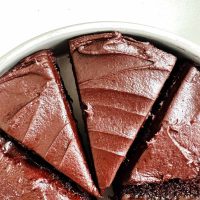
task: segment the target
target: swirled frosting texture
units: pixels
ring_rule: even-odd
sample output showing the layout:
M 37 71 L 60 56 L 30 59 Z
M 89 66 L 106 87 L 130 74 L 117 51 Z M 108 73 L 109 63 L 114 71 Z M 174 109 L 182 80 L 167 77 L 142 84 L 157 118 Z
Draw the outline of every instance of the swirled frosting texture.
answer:
M 74 192 L 71 187 L 66 184 L 62 184 L 56 177 L 47 170 L 38 166 L 26 158 L 26 156 L 9 141 L 5 141 L 4 139 L 0 138 L 0 172 L 1 170 L 0 177 L 0 200 L 39 200 L 43 199 L 48 200 L 80 200 L 89 199 L 88 197 L 80 193 Z
M 60 78 L 55 66 L 55 61 L 50 51 L 44 50 L 26 58 L 9 72 L 0 78 L 0 128 L 27 147 L 37 153 L 57 169 L 77 183 L 89 192 L 95 195 L 98 195 L 97 190 L 92 181 L 78 136 L 75 123 L 72 117 L 70 107 L 65 97 L 62 87 Z
M 138 131 L 145 120 L 165 81 L 169 75 L 175 63 L 175 57 L 156 48 L 150 44 L 137 41 L 131 38 L 124 36 L 117 32 L 107 33 L 84 36 L 70 41 L 70 47 L 74 65 L 77 82 L 82 102 L 88 108 L 84 111 L 87 113 L 87 127 L 97 176 L 99 185 L 102 190 L 110 186 L 120 165 L 124 158 Z
M 139 184 L 166 181 L 170 179 L 174 179 L 189 180 L 198 176 L 200 167 L 200 98 L 199 100 L 200 92 L 200 73 L 192 64 L 191 68 L 174 97 L 162 122 L 162 125 L 160 130 L 153 139 L 149 142 L 148 147 L 142 155 L 132 171 L 129 179 L 126 184 Z

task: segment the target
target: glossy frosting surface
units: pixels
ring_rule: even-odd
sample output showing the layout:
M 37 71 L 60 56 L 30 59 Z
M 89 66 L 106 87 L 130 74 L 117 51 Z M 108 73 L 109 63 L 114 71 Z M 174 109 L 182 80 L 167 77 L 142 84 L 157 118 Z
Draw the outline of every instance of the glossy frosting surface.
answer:
M 54 174 L 52 174 L 47 170 L 38 166 L 31 161 L 27 159 L 25 155 L 20 150 L 16 148 L 12 142 L 6 141 L 2 138 L 0 138 L 0 172 L 1 170 L 0 177 L 0 200 L 39 200 L 43 199 L 48 200 L 78 200 L 89 199 L 88 197 L 78 193 L 73 192 L 72 188 L 62 183 L 56 178 Z
M 51 51 L 45 50 L 34 54 L 26 58 L 0 79 L 0 128 L 25 146 L 34 151 L 51 164 L 57 169 L 77 183 L 89 192 L 95 195 L 98 195 L 97 190 L 92 181 L 78 136 L 75 123 L 72 117 L 70 107 L 65 97 L 61 82 L 60 77 L 55 67 L 55 61 Z
M 195 67 L 191 65 L 191 68 L 174 97 L 162 122 L 162 125 L 160 130 L 153 139 L 149 142 L 148 147 L 142 155 L 131 173 L 130 178 L 126 184 L 131 184 L 135 183 L 139 184 L 155 182 L 160 182 L 178 178 L 182 180 L 186 180 L 195 178 L 198 176 L 200 167 L 200 97 L 200 73 Z
M 82 102 L 86 107 L 85 111 L 87 116 L 87 126 L 95 167 L 99 185 L 102 190 L 110 186 L 120 165 L 124 158 L 138 131 L 145 120 L 165 81 L 169 75 L 175 63 L 176 58 L 170 54 L 164 52 L 147 43 L 140 42 L 128 37 L 124 36 L 117 32 L 107 33 L 84 36 L 70 41 L 70 47 L 72 56 L 78 85 L 80 92 Z

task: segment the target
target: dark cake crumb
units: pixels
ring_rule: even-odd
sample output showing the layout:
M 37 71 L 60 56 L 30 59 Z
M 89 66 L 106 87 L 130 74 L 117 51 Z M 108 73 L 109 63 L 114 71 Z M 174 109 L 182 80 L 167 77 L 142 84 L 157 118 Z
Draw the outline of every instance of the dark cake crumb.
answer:
M 130 200 L 139 198 L 150 200 L 177 200 L 192 199 L 199 200 L 200 198 L 200 176 L 199 178 L 188 181 L 175 180 L 171 180 L 162 184 L 146 184 L 142 185 L 128 186 L 123 189 L 121 195 L 120 193 L 120 198 L 124 200 L 127 199 L 131 199 Z

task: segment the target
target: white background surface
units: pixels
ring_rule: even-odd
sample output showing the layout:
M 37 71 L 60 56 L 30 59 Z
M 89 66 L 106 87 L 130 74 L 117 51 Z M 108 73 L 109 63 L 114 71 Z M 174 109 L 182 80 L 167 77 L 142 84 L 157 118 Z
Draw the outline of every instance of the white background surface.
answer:
M 23 42 L 44 32 L 57 28 L 78 23 L 97 21 L 124 21 L 149 25 L 173 32 L 200 45 L 200 0 L 97 0 L 56 0 L 10 0 L 0 0 L 0 26 L 1 24 L 0 33 L 0 56 L 1 56 L 16 46 Z

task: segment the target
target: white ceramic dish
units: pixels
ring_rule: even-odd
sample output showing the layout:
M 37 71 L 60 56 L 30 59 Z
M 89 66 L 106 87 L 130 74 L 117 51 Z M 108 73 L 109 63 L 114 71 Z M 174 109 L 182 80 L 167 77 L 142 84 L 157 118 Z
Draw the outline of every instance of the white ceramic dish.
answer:
M 9 52 L 0 58 L 0 74 L 6 71 L 13 66 L 17 62 L 24 57 L 38 50 L 46 48 L 51 48 L 56 49 L 62 47 L 66 48 L 66 40 L 76 36 L 95 32 L 106 31 L 119 31 L 126 34 L 143 37 L 148 39 L 157 41 L 165 46 L 170 48 L 197 62 L 200 62 L 200 46 L 196 45 L 189 41 L 175 35 L 171 33 L 167 32 L 148 26 L 137 24 L 122 22 L 96 22 L 92 23 L 87 23 L 81 24 L 65 27 L 48 32 L 34 38 L 20 45 Z
M 68 56 L 66 56 L 68 51 L 67 40 L 73 37 L 90 33 L 98 32 L 113 31 L 119 31 L 125 34 L 138 37 L 146 38 L 147 42 L 149 40 L 157 41 L 156 42 L 178 54 L 182 55 L 200 64 L 200 46 L 196 45 L 193 43 L 175 35 L 171 33 L 160 30 L 152 27 L 136 24 L 120 22 L 97 22 L 93 23 L 88 23 L 70 26 L 62 28 L 45 33 L 30 40 L 20 45 L 9 52 L 0 58 L 0 75 L 7 71 L 23 58 L 39 50 L 49 48 L 53 49 L 56 53 L 58 63 L 65 86 L 70 95 L 73 100 L 73 104 L 72 104 L 75 117 L 77 120 L 79 129 L 86 146 L 87 143 L 84 136 L 84 126 L 75 83 L 71 65 Z M 111 194 L 110 191 L 107 193 Z

